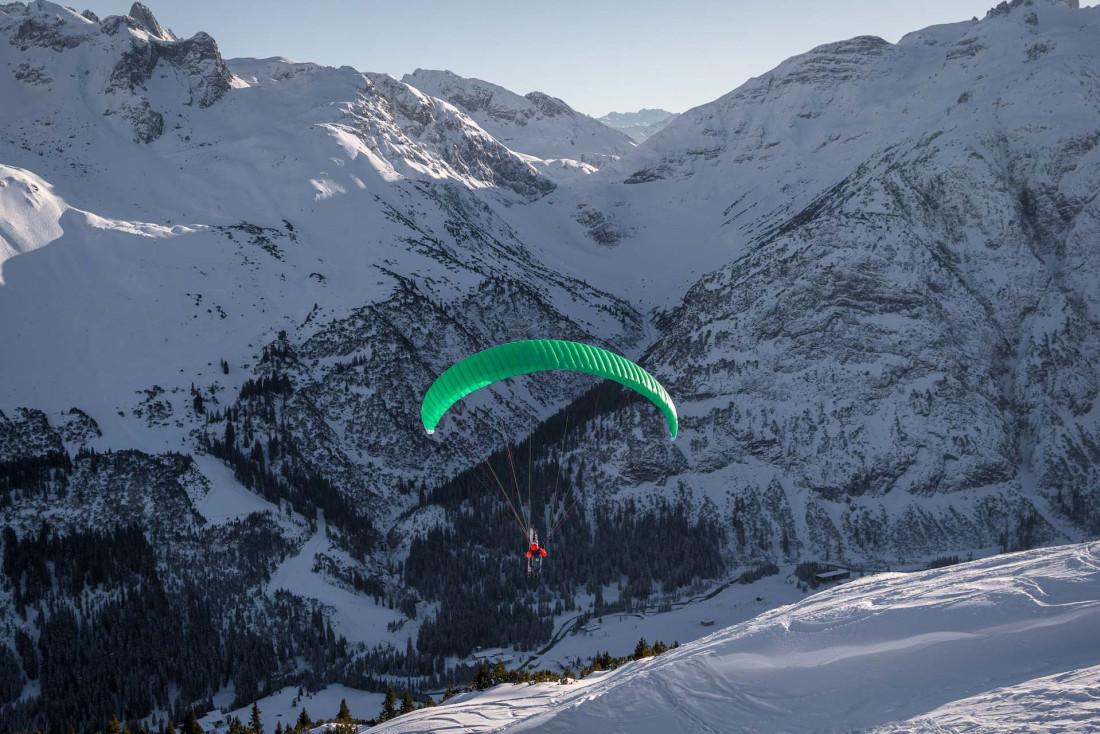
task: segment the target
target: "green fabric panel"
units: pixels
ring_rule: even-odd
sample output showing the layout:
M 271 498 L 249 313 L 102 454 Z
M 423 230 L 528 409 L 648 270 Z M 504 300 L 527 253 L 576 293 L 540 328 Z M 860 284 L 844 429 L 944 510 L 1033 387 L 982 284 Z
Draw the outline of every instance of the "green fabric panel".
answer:
M 663 412 L 672 438 L 678 434 L 678 420 L 675 405 L 663 386 L 644 369 L 622 356 L 595 346 L 563 340 L 527 340 L 498 345 L 481 351 L 454 364 L 440 375 L 425 394 L 421 408 L 422 423 L 429 433 L 433 432 L 444 414 L 457 402 L 473 392 L 499 381 L 520 375 L 553 370 L 578 371 L 614 381 L 642 394 Z

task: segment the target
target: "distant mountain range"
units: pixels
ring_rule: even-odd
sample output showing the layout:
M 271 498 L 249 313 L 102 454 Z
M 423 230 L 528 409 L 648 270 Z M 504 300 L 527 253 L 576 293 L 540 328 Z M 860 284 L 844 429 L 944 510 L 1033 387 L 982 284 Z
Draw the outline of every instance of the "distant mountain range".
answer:
M 677 114 L 660 109 L 642 109 L 636 112 L 612 112 L 597 119 L 606 125 L 624 133 L 637 143 L 641 143 L 661 130 L 677 117 Z

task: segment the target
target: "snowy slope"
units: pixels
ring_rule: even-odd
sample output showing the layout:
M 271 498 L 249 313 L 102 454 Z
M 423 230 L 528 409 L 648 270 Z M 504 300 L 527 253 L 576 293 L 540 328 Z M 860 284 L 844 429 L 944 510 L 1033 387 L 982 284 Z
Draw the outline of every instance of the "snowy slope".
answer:
M 531 656 L 513 655 L 512 668 L 521 663 L 529 670 L 560 670 L 567 667 L 578 671 L 598 650 L 614 656 L 632 655 L 639 638 L 643 637 L 652 643 L 659 640 L 669 645 L 691 641 L 710 634 L 715 627 L 721 628 L 748 620 L 765 610 L 794 602 L 803 597 L 791 567 L 784 567 L 780 573 L 750 584 L 725 582 L 703 592 L 670 604 L 668 610 L 655 603 L 647 610 L 614 613 L 591 619 L 578 630 L 572 628 L 576 615 L 568 615 L 557 629 L 567 631 L 559 637 L 556 633 L 550 649 Z
M 1094 732 L 1100 729 L 1100 666 L 1091 666 L 1029 681 L 1013 686 L 998 689 L 950 703 L 910 720 L 877 728 L 873 731 L 883 734 L 919 733 L 934 734 L 946 731 L 982 732 L 1031 732 L 1035 734 L 1054 734 L 1058 732 Z
M 331 719 L 336 717 L 342 700 L 346 702 L 353 717 L 368 718 L 375 716 L 381 708 L 384 698 L 383 694 L 363 691 L 336 684 L 311 692 L 303 692 L 297 687 L 283 688 L 257 701 L 265 731 L 273 732 L 278 724 L 286 728 L 295 724 L 302 710 L 306 711 L 312 719 Z M 232 692 L 226 690 L 222 696 L 215 696 L 215 705 L 221 705 L 226 710 L 216 709 L 199 720 L 204 732 L 225 732 L 233 718 L 247 724 L 250 720 L 251 705 L 235 709 L 229 708 Z
M 392 732 L 466 731 L 615 732 L 730 732 L 847 731 L 884 727 L 882 731 L 939 731 L 936 726 L 967 731 L 1044 730 L 1100 731 L 1096 710 L 1095 668 L 1100 660 L 1100 546 L 1092 543 L 1001 556 L 945 569 L 912 574 L 884 574 L 854 581 L 769 612 L 662 655 L 566 685 L 502 686 L 398 718 L 377 731 Z
M 94 22 L 47 2 L 28 10 L 8 5 L 0 19 L 0 30 L 17 41 L 0 46 L 0 55 L 14 67 L 35 69 L 34 78 L 0 77 L 0 95 L 14 101 L 0 112 L 8 140 L 0 196 L 5 218 L 0 246 L 4 342 L 21 346 L 3 353 L 0 404 L 60 410 L 79 404 L 99 421 L 111 446 L 180 449 L 195 418 L 187 409 L 192 383 L 213 391 L 237 388 L 262 347 L 282 330 L 307 336 L 332 319 L 411 287 L 415 300 L 436 297 L 445 302 L 472 297 L 485 285 L 522 290 L 532 305 L 557 312 L 561 331 L 615 340 L 612 320 L 627 318 L 625 344 L 638 337 L 639 325 L 629 306 L 579 283 L 549 273 L 523 250 L 493 207 L 543 195 L 555 185 L 455 108 L 385 76 L 275 60 L 234 62 L 241 75 L 231 73 L 211 40 L 193 50 L 182 70 L 176 62 L 178 41 L 153 40 L 130 16 Z M 165 392 L 169 416 L 153 424 L 117 415 L 137 412 L 148 389 Z M 217 70 L 225 87 L 205 105 L 191 102 L 207 68 Z M 513 321 L 513 329 L 534 335 L 545 324 Z M 142 54 L 155 56 L 138 77 L 131 67 Z M 220 358 L 233 365 L 234 377 L 219 375 Z M 491 199 L 483 203 L 468 192 L 485 190 Z M 138 108 L 143 116 L 120 119 Z
M 449 71 L 419 69 L 401 79 L 427 94 L 447 100 L 468 114 L 495 137 L 514 151 L 533 155 L 543 159 L 571 159 L 598 166 L 625 154 L 635 146 L 627 135 L 573 109 L 561 100 L 540 92 L 533 92 L 522 96 L 497 85 L 478 79 L 461 77 Z
M 101 20 L 48 2 L 0 5 L 0 229 L 0 426 L 6 482 L 0 524 L 28 540 L 47 521 L 56 533 L 121 532 L 134 523 L 155 543 L 156 576 L 145 586 L 187 610 L 186 598 L 203 601 L 193 623 L 217 649 L 202 664 L 259 643 L 264 676 L 234 662 L 235 696 L 254 696 L 316 674 L 361 682 L 391 663 L 373 645 L 404 645 L 416 631 L 410 624 L 400 636 L 377 631 L 408 620 L 394 608 L 403 597 L 388 546 L 379 541 L 368 556 L 362 537 L 377 538 L 415 501 L 397 482 L 446 476 L 497 441 L 495 411 L 509 414 L 508 432 L 526 431 L 585 385 L 577 380 L 499 390 L 455 417 L 478 437 L 467 443 L 428 440 L 410 409 L 433 375 L 459 356 L 509 338 L 555 335 L 636 351 L 647 330 L 640 316 L 625 300 L 546 267 L 517 236 L 502 213 L 553 191 L 556 184 L 453 106 L 384 75 L 269 59 L 225 62 L 209 35 L 178 40 L 142 6 Z M 226 681 L 195 664 L 183 692 L 140 646 L 129 645 L 133 670 L 152 690 L 81 699 L 97 720 L 134 707 L 203 705 Z M 262 487 L 210 457 L 209 435 L 220 437 L 245 408 L 238 404 L 242 386 L 274 369 L 264 356 L 274 344 L 291 393 L 237 424 L 242 451 L 261 454 L 275 486 Z M 35 681 L 32 664 L 14 676 L 26 685 L 27 702 L 3 713 L 29 729 L 73 705 L 81 690 Z M 5 654 L 21 634 L 36 637 L 53 607 L 23 617 L 17 610 L 20 585 L 0 587 L 1 645 Z M 94 617 L 118 589 L 98 588 L 73 600 L 61 589 L 50 592 Z M 333 542 L 316 530 L 316 510 L 336 506 Z M 185 635 L 192 629 L 174 621 L 157 630 Z M 72 408 L 92 427 L 78 434 Z M 59 575 L 70 559 L 55 558 Z
M 959 168 L 973 174 L 969 193 L 945 185 L 936 195 L 947 198 L 945 215 L 965 207 L 986 229 L 969 224 L 963 232 L 973 239 L 1002 236 L 1006 215 L 990 209 L 997 192 L 1017 193 L 1030 176 L 1062 178 L 1067 203 L 1087 201 L 1092 169 L 1095 91 L 1090 73 L 1097 12 L 1094 8 L 1073 9 L 1061 0 L 1037 0 L 1027 5 L 1017 3 L 982 20 L 935 26 L 908 34 L 895 45 L 871 36 L 829 43 L 792 58 L 716 100 L 682 113 L 665 129 L 595 176 L 534 206 L 528 218 L 539 230 L 552 229 L 563 263 L 605 281 L 617 276 L 634 299 L 665 308 L 676 303 L 697 279 L 747 254 L 766 233 L 793 218 L 850 176 L 888 155 L 929 153 L 922 166 L 929 179 Z M 559 214 L 582 205 L 587 209 L 583 220 L 601 219 L 614 241 L 601 242 L 586 221 L 567 226 Z M 891 202 L 865 201 L 869 211 L 878 211 Z M 1066 168 L 1080 158 L 1084 166 Z

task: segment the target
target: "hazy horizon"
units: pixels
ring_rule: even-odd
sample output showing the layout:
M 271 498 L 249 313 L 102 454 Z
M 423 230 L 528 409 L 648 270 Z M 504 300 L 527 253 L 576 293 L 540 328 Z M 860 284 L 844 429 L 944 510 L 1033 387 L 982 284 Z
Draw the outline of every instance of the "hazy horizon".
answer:
M 893 43 L 908 32 L 931 25 L 984 16 L 995 0 L 927 0 L 921 3 L 897 0 L 835 0 L 829 3 L 795 0 L 780 5 L 762 0 L 687 0 L 674 6 L 649 0 L 598 3 L 563 0 L 553 5 L 487 0 L 472 8 L 440 0 L 345 2 L 318 0 L 307 7 L 282 0 L 195 0 L 189 3 L 145 1 L 162 24 L 184 37 L 201 30 L 213 35 L 226 58 L 283 56 L 303 61 L 388 73 L 398 78 L 417 68 L 442 69 L 492 82 L 522 94 L 536 90 L 561 98 L 577 109 L 594 116 L 654 107 L 677 112 L 711 101 L 791 57 L 820 44 L 861 35 L 878 35 Z M 101 16 L 128 12 L 128 0 L 94 0 L 80 4 Z

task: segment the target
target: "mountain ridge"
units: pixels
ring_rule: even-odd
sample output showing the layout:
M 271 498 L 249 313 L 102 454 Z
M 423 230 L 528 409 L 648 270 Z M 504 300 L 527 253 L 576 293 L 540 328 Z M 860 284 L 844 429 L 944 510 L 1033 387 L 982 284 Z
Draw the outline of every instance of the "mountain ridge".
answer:
M 546 159 L 572 159 L 599 166 L 624 154 L 633 148 L 633 142 L 624 134 L 608 127 L 597 120 L 574 110 L 562 100 L 537 91 L 522 96 L 497 85 L 475 78 L 465 78 L 448 71 L 418 69 L 402 77 L 402 81 L 455 104 L 513 150 Z
M 656 108 L 644 108 L 634 112 L 611 112 L 597 119 L 607 125 L 624 132 L 637 143 L 641 143 L 668 125 L 679 114 Z

